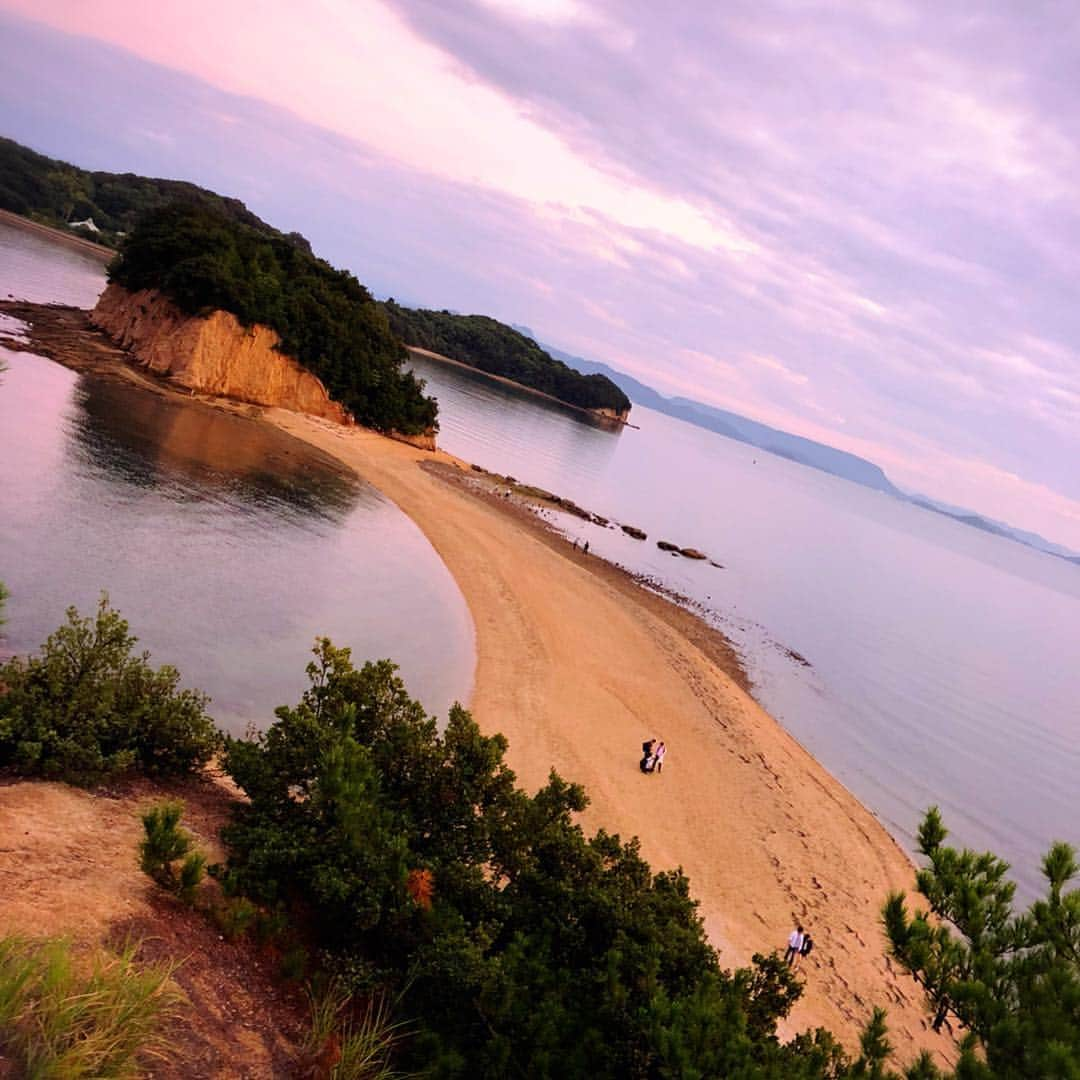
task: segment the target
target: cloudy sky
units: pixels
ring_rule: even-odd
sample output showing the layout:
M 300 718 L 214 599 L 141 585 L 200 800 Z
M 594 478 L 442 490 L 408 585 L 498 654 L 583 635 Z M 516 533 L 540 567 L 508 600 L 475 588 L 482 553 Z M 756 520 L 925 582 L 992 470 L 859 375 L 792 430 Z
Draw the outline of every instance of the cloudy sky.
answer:
M 417 304 L 480 312 L 533 327 L 542 340 L 618 367 L 671 394 L 686 394 L 872 458 L 897 482 L 1080 547 L 1080 25 L 1073 0 L 923 4 L 894 0 L 773 0 L 658 4 L 641 0 L 203 0 L 150 4 L 128 0 L 0 0 L 0 132 L 84 166 L 184 177 L 239 196 L 276 226 L 305 232 L 321 255 L 350 268 L 375 291 Z

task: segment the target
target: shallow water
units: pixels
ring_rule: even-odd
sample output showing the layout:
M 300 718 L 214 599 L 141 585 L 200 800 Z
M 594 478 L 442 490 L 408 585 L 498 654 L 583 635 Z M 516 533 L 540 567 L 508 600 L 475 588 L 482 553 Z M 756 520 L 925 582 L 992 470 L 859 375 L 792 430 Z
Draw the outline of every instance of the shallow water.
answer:
M 327 456 L 272 428 L 197 403 L 168 399 L 124 383 L 75 373 L 35 355 L 0 350 L 9 370 L 0 377 L 0 577 L 11 591 L 2 648 L 10 652 L 30 652 L 59 624 L 69 603 L 88 611 L 104 589 L 156 661 L 177 665 L 187 683 L 211 693 L 214 719 L 233 733 L 271 720 L 273 707 L 296 701 L 306 682 L 304 670 L 317 634 L 351 647 L 355 659 L 390 657 L 400 664 L 411 693 L 439 715 L 470 693 L 474 662 L 472 623 L 455 583 L 422 534 L 395 506 Z M 89 306 L 105 283 L 100 262 L 0 225 L 0 295 Z
M 1080 663 L 1080 567 L 638 406 L 630 417 L 642 430 L 605 431 L 556 408 L 537 409 L 530 397 L 445 365 L 417 360 L 413 365 L 440 402 L 441 447 L 485 467 L 555 491 L 604 516 L 646 529 L 649 541 L 637 542 L 618 531 L 567 519 L 562 524 L 599 554 L 661 580 L 712 609 L 714 621 L 739 644 L 764 705 L 872 810 L 908 849 L 923 809 L 938 802 L 958 842 L 995 849 L 1013 863 L 1025 896 L 1038 886 L 1038 862 L 1051 840 L 1080 841 L 1074 798 L 1080 784 Z M 654 546 L 658 538 L 704 550 L 725 569 L 666 555 Z M 788 648 L 810 660 L 809 669 L 791 660 Z

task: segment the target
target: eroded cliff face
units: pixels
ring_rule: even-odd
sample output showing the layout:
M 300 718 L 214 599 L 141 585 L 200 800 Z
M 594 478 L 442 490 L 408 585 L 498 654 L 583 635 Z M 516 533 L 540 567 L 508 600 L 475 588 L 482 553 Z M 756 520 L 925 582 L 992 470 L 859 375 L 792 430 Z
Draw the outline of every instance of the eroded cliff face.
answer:
M 170 300 L 152 289 L 131 293 L 119 285 L 109 284 L 91 315 L 92 324 L 103 330 L 153 372 L 170 378 L 176 384 L 193 390 L 265 406 L 274 406 L 321 417 L 343 424 L 353 423 L 350 414 L 329 396 L 322 382 L 294 359 L 275 349 L 280 340 L 276 332 L 260 324 L 245 329 L 232 314 L 218 310 L 206 317 L 184 315 Z

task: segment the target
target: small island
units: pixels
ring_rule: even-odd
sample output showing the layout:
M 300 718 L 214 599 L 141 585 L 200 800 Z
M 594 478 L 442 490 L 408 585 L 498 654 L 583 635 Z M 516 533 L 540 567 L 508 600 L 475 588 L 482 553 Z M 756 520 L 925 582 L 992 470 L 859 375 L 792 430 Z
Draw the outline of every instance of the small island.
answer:
M 423 393 L 423 384 L 403 366 L 407 353 L 391 331 L 385 314 L 355 277 L 311 255 L 282 234 L 241 223 L 214 206 L 193 202 L 176 202 L 145 214 L 109 268 L 109 285 L 91 319 L 156 373 L 167 375 L 185 387 L 264 405 L 277 405 L 347 423 L 353 421 L 381 432 L 418 438 L 434 447 L 437 404 Z

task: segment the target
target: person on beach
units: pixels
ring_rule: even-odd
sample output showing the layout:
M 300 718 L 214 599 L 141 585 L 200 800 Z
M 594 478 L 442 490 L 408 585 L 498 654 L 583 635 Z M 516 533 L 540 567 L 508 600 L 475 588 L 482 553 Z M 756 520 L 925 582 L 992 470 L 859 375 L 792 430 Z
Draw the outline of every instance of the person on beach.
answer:
M 656 740 L 651 738 L 642 743 L 643 755 L 639 764 L 640 769 L 644 773 L 651 772 L 654 764 L 654 756 L 653 751 Z
M 798 925 L 789 937 L 788 946 L 785 954 L 784 961 L 788 966 L 792 966 L 796 957 L 800 955 L 804 942 L 804 933 L 802 925 Z
M 583 553 L 588 555 L 589 549 L 589 543 L 586 539 L 583 546 Z
M 661 741 L 657 747 L 654 756 L 655 766 L 655 772 L 661 773 L 666 753 L 666 743 Z
M 806 932 L 804 935 L 803 942 L 799 951 L 799 957 L 803 958 L 808 957 L 812 950 L 814 945 L 810 932 Z M 798 957 L 796 957 L 796 962 L 797 964 Z
M 577 551 L 579 540 L 575 537 L 573 541 L 573 550 Z

